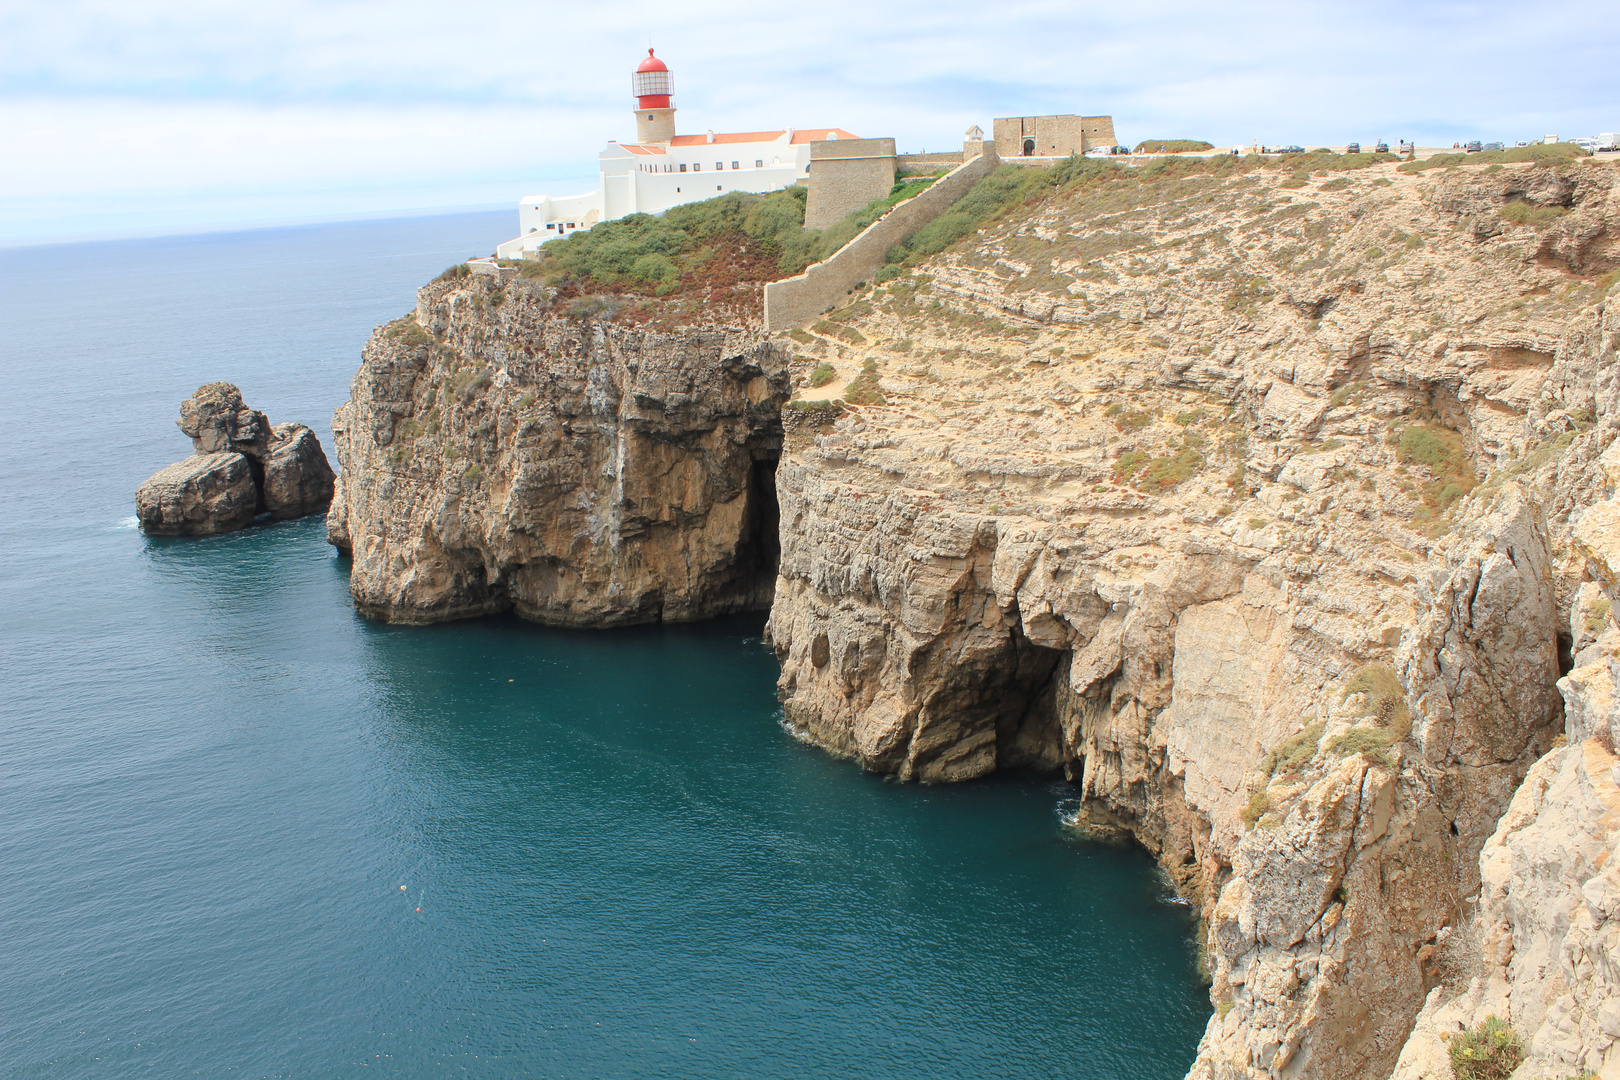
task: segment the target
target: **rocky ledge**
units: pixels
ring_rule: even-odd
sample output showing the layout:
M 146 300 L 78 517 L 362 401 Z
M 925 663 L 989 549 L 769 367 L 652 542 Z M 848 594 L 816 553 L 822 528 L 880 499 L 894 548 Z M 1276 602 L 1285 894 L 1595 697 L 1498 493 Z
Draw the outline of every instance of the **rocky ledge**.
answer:
M 194 455 L 160 470 L 139 487 L 136 498 L 139 526 L 151 536 L 217 535 L 246 527 L 264 513 L 281 520 L 325 512 L 333 495 L 334 475 L 314 433 L 302 423 L 285 423 L 272 427 L 264 414 L 247 408 L 237 387 L 224 381 L 203 385 L 181 405 L 178 427 L 193 441 Z

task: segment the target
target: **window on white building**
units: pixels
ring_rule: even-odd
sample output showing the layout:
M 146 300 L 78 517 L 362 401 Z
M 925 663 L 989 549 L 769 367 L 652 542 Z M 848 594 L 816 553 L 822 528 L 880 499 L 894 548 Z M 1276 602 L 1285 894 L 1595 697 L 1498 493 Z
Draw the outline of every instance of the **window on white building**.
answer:
M 694 172 L 701 171 L 701 163 L 693 163 L 692 169 Z
M 754 168 L 763 168 L 764 164 L 763 159 L 756 159 Z
M 679 167 L 679 172 L 687 172 L 687 165 L 683 162 Z
M 724 162 L 716 162 L 715 166 L 716 170 L 724 170 Z
M 741 167 L 738 161 L 733 161 L 731 165 L 732 170 L 737 170 Z

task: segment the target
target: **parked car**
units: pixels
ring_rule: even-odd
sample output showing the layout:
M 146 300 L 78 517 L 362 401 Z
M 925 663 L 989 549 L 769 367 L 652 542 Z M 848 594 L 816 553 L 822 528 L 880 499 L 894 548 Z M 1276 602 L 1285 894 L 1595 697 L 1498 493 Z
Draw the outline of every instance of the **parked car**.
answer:
M 1295 154 L 1304 153 L 1305 149 L 1301 146 L 1295 145 L 1290 145 L 1279 148 L 1276 152 L 1282 154 Z
M 1347 145 L 1345 153 L 1348 154 L 1361 154 L 1361 145 L 1357 142 L 1352 142 Z
M 1386 142 L 1380 140 L 1376 145 L 1374 149 L 1374 153 L 1381 154 L 1385 154 L 1389 153 L 1389 148 Z
M 1483 151 L 1481 141 L 1469 141 L 1465 146 L 1465 153 L 1475 153 Z
M 1119 145 L 1117 145 L 1112 148 L 1112 153 L 1116 155 L 1129 155 L 1133 152 L 1130 147 Z
M 1483 144 L 1483 149 L 1486 151 L 1500 151 L 1504 149 L 1504 144 L 1501 142 L 1488 142 Z

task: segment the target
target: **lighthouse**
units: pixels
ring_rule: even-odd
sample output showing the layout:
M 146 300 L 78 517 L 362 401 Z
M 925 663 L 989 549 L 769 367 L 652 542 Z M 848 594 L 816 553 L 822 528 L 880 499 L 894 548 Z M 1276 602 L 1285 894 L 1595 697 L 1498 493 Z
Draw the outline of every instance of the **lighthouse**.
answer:
M 547 242 L 634 213 L 659 214 L 670 208 L 733 192 L 766 193 L 809 182 L 816 191 L 809 165 L 817 145 L 837 147 L 836 161 L 824 151 L 816 152 L 823 183 L 850 190 L 859 207 L 891 190 L 894 151 L 891 139 L 870 147 L 844 128 L 780 129 L 676 135 L 670 68 L 649 48 L 632 75 L 632 93 L 636 101 L 636 142 L 610 142 L 599 156 L 600 185 L 596 191 L 570 196 L 530 195 L 518 204 L 521 235 L 496 247 L 499 258 L 525 258 Z M 874 156 L 889 163 L 875 193 L 840 179 L 854 160 L 858 169 L 870 166 Z
M 637 100 L 637 142 L 641 144 L 669 144 L 675 136 L 674 116 L 675 110 L 671 102 L 671 75 L 666 65 L 654 55 L 653 49 L 649 47 L 647 58 L 642 61 L 632 76 L 632 91 Z

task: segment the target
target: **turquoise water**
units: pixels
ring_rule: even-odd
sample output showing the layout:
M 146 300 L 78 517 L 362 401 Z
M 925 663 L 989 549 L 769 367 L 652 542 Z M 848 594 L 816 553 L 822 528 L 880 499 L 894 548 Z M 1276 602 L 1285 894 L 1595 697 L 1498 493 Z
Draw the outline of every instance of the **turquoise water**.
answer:
M 369 328 L 408 309 L 414 286 L 457 257 L 490 249 L 511 225 L 507 213 L 0 253 L 0 604 L 0 1074 L 14 1076 L 929 1077 L 1178 1078 L 1189 1064 L 1209 1007 L 1193 971 L 1193 923 L 1140 852 L 1082 843 L 1062 830 L 1055 809 L 1073 791 L 1048 779 L 1002 779 L 945 788 L 894 784 L 796 743 L 779 727 L 774 661 L 756 619 L 595 633 L 553 631 L 502 618 L 430 628 L 377 627 L 356 617 L 320 521 L 289 522 L 203 542 L 147 540 L 129 526 L 134 486 L 188 449 L 172 422 L 179 399 L 207 378 L 236 380 L 252 406 L 326 430 Z

